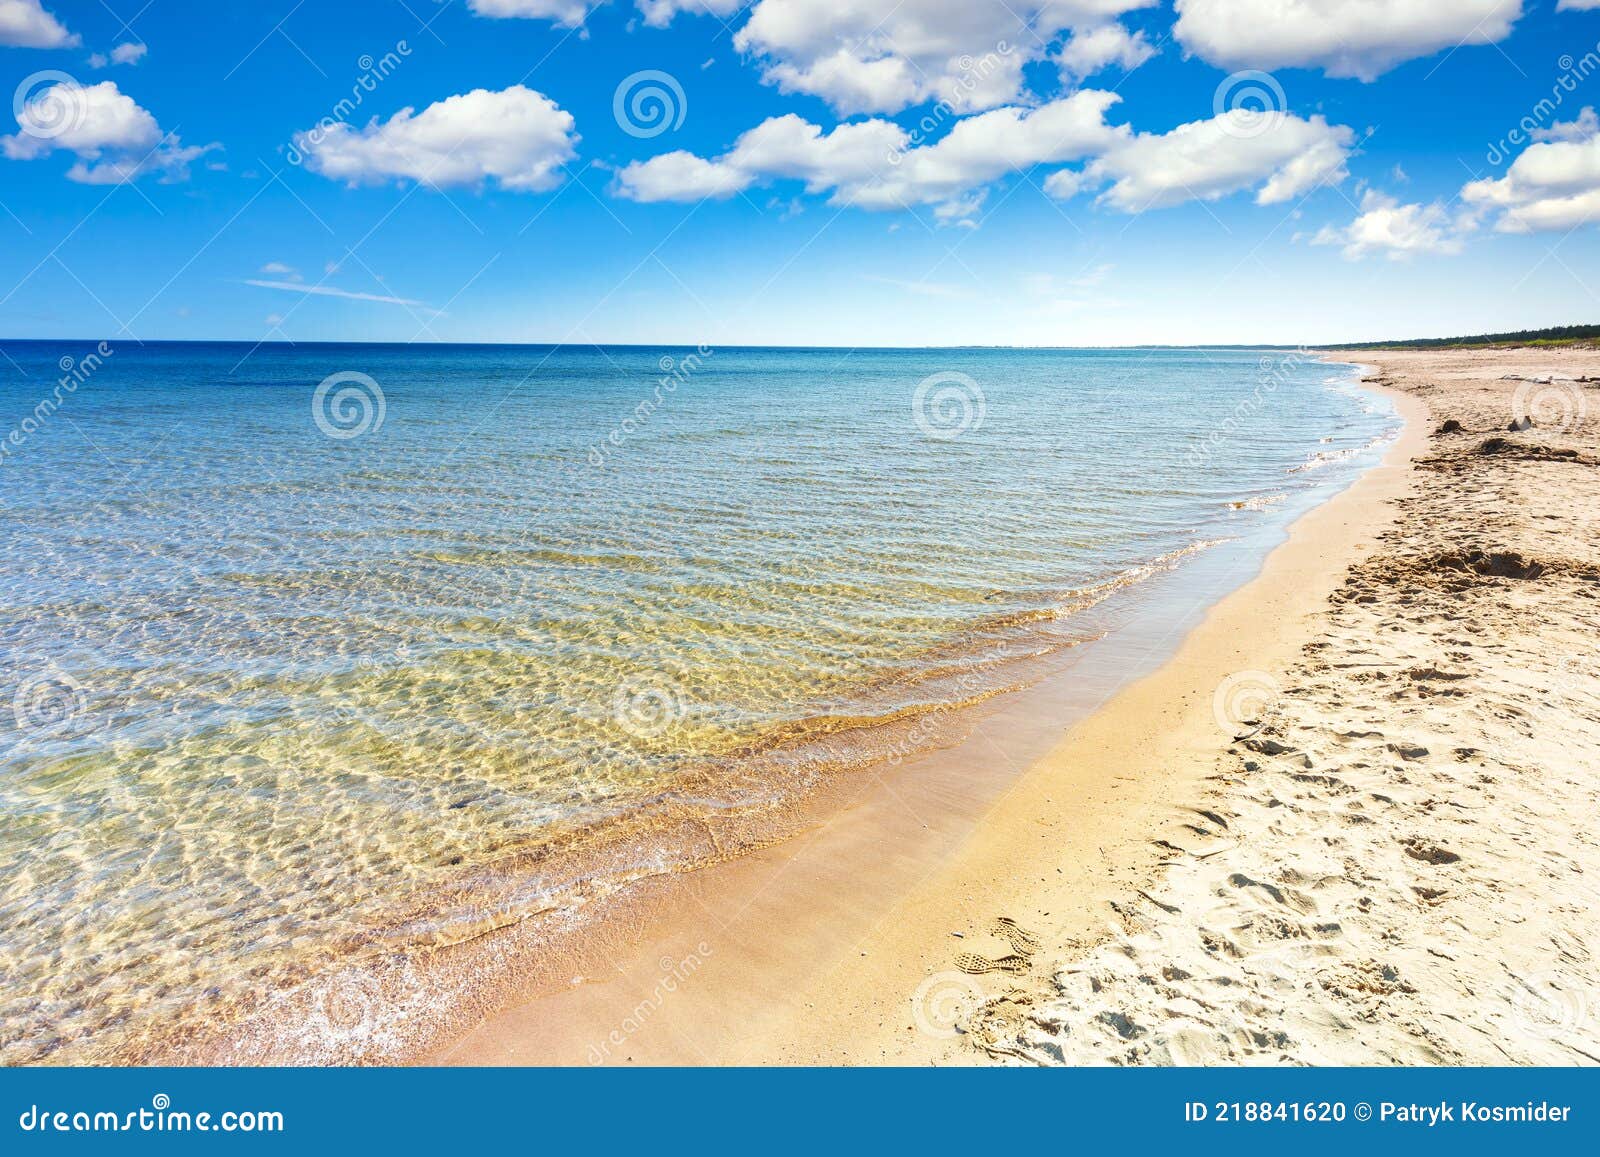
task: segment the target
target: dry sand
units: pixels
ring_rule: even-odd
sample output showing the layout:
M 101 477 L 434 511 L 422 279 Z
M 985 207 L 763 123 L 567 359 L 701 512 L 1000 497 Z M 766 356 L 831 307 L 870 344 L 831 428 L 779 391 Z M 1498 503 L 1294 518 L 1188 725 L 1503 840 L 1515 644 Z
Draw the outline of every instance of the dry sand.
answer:
M 1600 1001 L 1591 946 L 1600 945 L 1600 850 L 1592 831 L 1600 787 L 1600 679 L 1593 668 L 1600 606 L 1600 391 L 1573 378 L 1600 377 L 1600 353 L 1518 350 L 1372 355 L 1408 424 L 1380 467 L 1298 522 L 1255 579 L 1216 605 L 1168 662 L 1052 742 L 1025 774 L 986 768 L 980 745 L 955 747 L 930 776 L 886 780 L 811 834 L 699 876 L 672 911 L 618 934 L 568 989 L 503 1010 L 432 1060 L 457 1063 L 1164 1063 L 1583 1063 L 1600 1060 Z M 1518 405 L 1532 406 L 1535 428 L 1508 432 Z
M 1600 485 L 1595 436 L 1600 406 L 1600 381 L 1600 354 L 1533 350 L 1379 354 L 1377 382 L 1427 401 L 1430 431 L 1374 550 L 1349 569 L 1325 606 L 1303 624 L 1275 624 L 1303 635 L 1297 656 L 1235 683 L 1239 740 L 1217 753 L 1153 880 L 1110 906 L 1108 935 L 1085 948 L 1041 947 L 1025 980 L 962 1016 L 967 1040 L 988 1055 L 1042 1063 L 1578 1064 L 1600 1062 L 1600 1008 L 1595 951 L 1600 948 L 1600 681 L 1594 665 L 1600 630 Z M 1163 775 L 1160 750 L 1126 752 L 1132 774 Z M 1530 410 L 1536 426 L 1514 432 L 1507 425 Z

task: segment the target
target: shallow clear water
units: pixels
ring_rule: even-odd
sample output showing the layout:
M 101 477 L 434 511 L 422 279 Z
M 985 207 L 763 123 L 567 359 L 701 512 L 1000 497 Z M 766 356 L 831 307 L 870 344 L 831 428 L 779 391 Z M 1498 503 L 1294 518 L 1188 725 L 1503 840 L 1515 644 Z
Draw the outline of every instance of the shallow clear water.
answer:
M 1071 612 L 1192 550 L 1283 515 L 1307 489 L 1346 483 L 1394 418 L 1329 367 L 1283 351 L 710 350 L 615 348 L 155 345 L 118 347 L 86 371 L 90 343 L 7 343 L 0 367 L 0 692 L 0 1061 L 113 1056 L 233 992 L 290 985 L 361 952 L 466 937 L 485 923 L 484 888 L 457 882 L 495 872 L 495 919 L 553 898 L 547 883 L 505 878 L 552 849 L 573 853 L 625 819 L 761 809 L 810 784 L 820 735 L 835 773 L 844 754 L 871 760 L 877 723 L 1008 687 L 1019 659 L 1078 642 Z M 614 873 L 677 853 L 633 845 Z M 780 757 L 783 776 L 740 774 L 757 754 Z M 342 370 L 370 376 L 363 380 L 335 382 L 317 406 L 317 385 Z M 58 389 L 66 358 L 82 380 Z

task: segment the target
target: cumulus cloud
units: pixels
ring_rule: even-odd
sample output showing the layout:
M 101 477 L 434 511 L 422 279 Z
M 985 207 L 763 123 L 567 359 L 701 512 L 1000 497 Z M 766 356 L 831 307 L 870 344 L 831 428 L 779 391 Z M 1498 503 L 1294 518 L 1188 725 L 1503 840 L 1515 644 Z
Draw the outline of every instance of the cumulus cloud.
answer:
M 1577 118 L 1570 122 L 1558 122 L 1547 127 L 1532 130 L 1531 139 L 1536 142 L 1555 141 L 1580 141 L 1595 136 L 1600 130 L 1600 121 L 1593 107 L 1584 107 Z M 1592 0 L 1596 7 L 1600 7 L 1600 0 Z
M 1258 204 L 1272 204 L 1298 197 L 1320 186 L 1344 180 L 1354 135 L 1348 127 L 1329 124 L 1320 114 L 1307 119 L 1278 112 L 1263 120 L 1258 114 L 1236 108 L 1206 120 L 1181 125 L 1165 134 L 1135 134 L 1094 160 L 1082 174 L 1047 182 L 1047 192 L 1067 196 L 1081 186 L 1112 182 L 1101 200 L 1127 212 L 1174 206 L 1190 200 L 1212 200 L 1254 187 Z
M 112 64 L 137 64 L 148 52 L 147 44 L 127 42 L 116 46 L 109 56 L 99 53 L 91 54 L 88 59 L 91 69 L 103 69 Z
M 840 114 L 895 112 L 929 100 L 945 100 L 959 111 L 985 110 L 1016 101 L 1023 95 L 1023 66 L 1044 56 L 1050 43 L 1068 28 L 1101 27 L 1125 12 L 1149 6 L 1156 0 L 759 0 L 735 38 L 736 48 L 761 60 L 765 78 L 783 90 L 822 97 Z
M 1493 215 L 1497 231 L 1515 233 L 1569 229 L 1600 220 L 1600 132 L 1592 110 L 1586 109 L 1577 121 L 1554 125 L 1544 132 L 1545 139 L 1528 147 L 1515 159 L 1503 178 L 1478 180 L 1463 187 L 1462 199 L 1475 210 Z
M 175 135 L 163 133 L 154 116 L 121 91 L 112 80 L 84 87 L 68 77 L 25 94 L 17 116 L 19 132 L 0 138 L 0 151 L 11 160 L 32 160 L 63 150 L 78 158 L 66 174 L 70 180 L 87 184 L 118 184 L 152 173 L 159 173 L 164 183 L 187 180 L 189 164 L 218 145 L 184 147 Z
M 878 118 L 838 125 L 828 132 L 794 114 L 771 118 L 740 136 L 729 152 L 710 160 L 680 150 L 627 166 L 618 173 L 618 189 L 622 196 L 639 201 L 687 201 L 728 196 L 764 181 L 786 178 L 802 180 L 810 193 L 828 192 L 833 203 L 880 210 L 932 204 L 941 220 L 960 220 L 977 211 L 983 186 L 1007 174 L 1043 163 L 1062 163 L 1102 152 L 1128 136 L 1127 129 L 1106 124 L 1105 113 L 1119 99 L 1112 93 L 1086 89 L 1033 109 L 1006 107 L 962 118 L 937 143 L 923 144 L 898 124 Z
M 1089 77 L 1112 65 L 1131 71 L 1154 55 L 1156 50 L 1146 40 L 1143 32 L 1132 33 L 1119 23 L 1108 23 L 1085 27 L 1075 31 L 1064 44 L 1057 58 L 1063 79 L 1069 83 Z
M 794 114 L 771 118 L 740 136 L 729 151 L 711 159 L 680 150 L 626 166 L 618 173 L 617 192 L 633 201 L 686 201 L 727 197 L 763 182 L 783 178 L 803 180 L 809 193 L 829 193 L 831 203 L 878 210 L 933 205 L 942 221 L 971 217 L 987 187 L 1001 177 L 1040 165 L 1083 161 L 1081 168 L 1056 170 L 1045 179 L 1045 192 L 1062 200 L 1090 188 L 1104 188 L 1100 201 L 1131 213 L 1255 189 L 1258 204 L 1283 202 L 1344 179 L 1355 135 L 1348 127 L 1329 124 L 1323 117 L 1274 113 L 1265 119 L 1247 110 L 1233 110 L 1159 134 L 1143 134 L 1106 122 L 1106 113 L 1120 98 L 1102 90 L 1082 90 L 1032 109 L 1010 106 L 960 118 L 940 140 L 926 144 L 913 132 L 882 118 L 843 123 L 828 132 Z
M 1210 63 L 1228 69 L 1322 68 L 1329 75 L 1370 81 L 1402 62 L 1458 46 L 1495 43 L 1506 37 L 1521 14 L 1521 0 L 1215 0 L 1176 0 L 1177 20 L 1173 31 L 1185 48 Z
M 480 184 L 493 177 L 503 189 L 540 192 L 561 183 L 560 167 L 575 156 L 576 135 L 572 116 L 541 93 L 516 85 L 499 92 L 478 89 L 437 102 L 418 113 L 408 106 L 384 122 L 375 118 L 362 130 L 343 123 L 297 134 L 294 141 L 310 169 L 330 178 L 356 184 L 410 179 L 437 186 Z
M 0 46 L 43 48 L 71 47 L 80 43 L 80 37 L 71 33 L 49 12 L 42 7 L 41 0 L 0 0 Z
M 1398 199 L 1370 189 L 1362 197 L 1360 214 L 1347 227 L 1325 227 L 1311 240 L 1314 245 L 1342 245 L 1342 253 L 1347 259 L 1356 260 L 1371 254 L 1381 254 L 1392 260 L 1407 260 L 1416 254 L 1456 254 L 1462 250 L 1461 234 L 1472 227 L 1470 215 L 1453 217 L 1442 204 L 1401 204 Z
M 1153 52 L 1141 34 L 1131 34 L 1114 21 L 1127 12 L 1156 5 L 1160 0 L 753 0 L 634 0 L 645 25 L 664 28 L 679 16 L 709 15 L 724 21 L 746 12 L 746 20 L 733 39 L 737 49 L 757 62 L 765 80 L 785 92 L 819 96 L 841 115 L 892 113 L 929 101 L 946 101 L 959 112 L 978 111 L 1024 101 L 1024 69 L 1028 63 L 1046 59 L 1065 32 L 1077 32 L 1062 67 L 1079 80 L 1113 63 L 1131 68 Z M 468 0 L 472 11 L 487 17 L 540 19 L 568 27 L 579 27 L 595 5 L 587 0 Z
M 746 0 L 637 0 L 636 5 L 646 25 L 655 28 L 667 27 L 678 13 L 691 15 L 708 14 L 720 17 L 732 16 L 745 6 Z
M 493 18 L 519 18 L 547 20 L 561 27 L 577 27 L 583 23 L 591 5 L 584 0 L 469 0 L 469 9 L 477 14 Z

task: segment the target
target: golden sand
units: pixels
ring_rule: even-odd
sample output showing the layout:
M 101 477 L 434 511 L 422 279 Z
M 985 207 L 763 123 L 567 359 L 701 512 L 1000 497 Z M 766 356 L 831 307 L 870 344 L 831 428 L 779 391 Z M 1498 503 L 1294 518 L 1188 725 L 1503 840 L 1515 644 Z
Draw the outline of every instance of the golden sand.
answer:
M 1020 778 L 985 761 L 981 732 L 909 774 L 888 772 L 841 811 L 798 838 L 700 874 L 661 909 L 616 922 L 563 990 L 499 1010 L 435 1059 L 456 1063 L 981 1063 L 994 1059 L 1046 1062 L 1579 1063 L 1600 1058 L 1593 961 L 1600 851 L 1591 830 L 1600 791 L 1600 682 L 1593 668 L 1600 581 L 1600 478 L 1594 471 L 1599 395 L 1600 357 L 1586 352 L 1514 350 L 1373 355 L 1408 424 L 1380 467 L 1299 522 L 1256 579 L 1215 606 L 1168 662 L 1052 742 Z M 997 726 L 1045 734 L 1072 697 L 1058 685 L 1003 707 Z M 1537 425 L 1508 432 L 1520 405 Z

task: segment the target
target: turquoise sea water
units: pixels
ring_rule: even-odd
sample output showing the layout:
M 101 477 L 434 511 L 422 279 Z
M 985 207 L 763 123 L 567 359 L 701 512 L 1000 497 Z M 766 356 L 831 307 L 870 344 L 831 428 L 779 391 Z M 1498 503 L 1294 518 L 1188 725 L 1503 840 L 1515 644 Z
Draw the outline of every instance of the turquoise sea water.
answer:
M 0 863 L 0 1060 L 16 1063 L 150 1056 L 164 1038 L 371 954 L 453 942 L 530 911 L 567 907 L 645 872 L 689 866 L 697 852 L 674 838 L 693 819 L 761 816 L 830 775 L 852 775 L 884 755 L 889 725 L 1013 687 L 1034 658 L 1083 641 L 1076 613 L 1224 540 L 1254 534 L 1352 477 L 1396 423 L 1387 406 L 1349 384 L 1349 372 L 1288 351 L 835 350 L 35 343 L 0 344 Z

